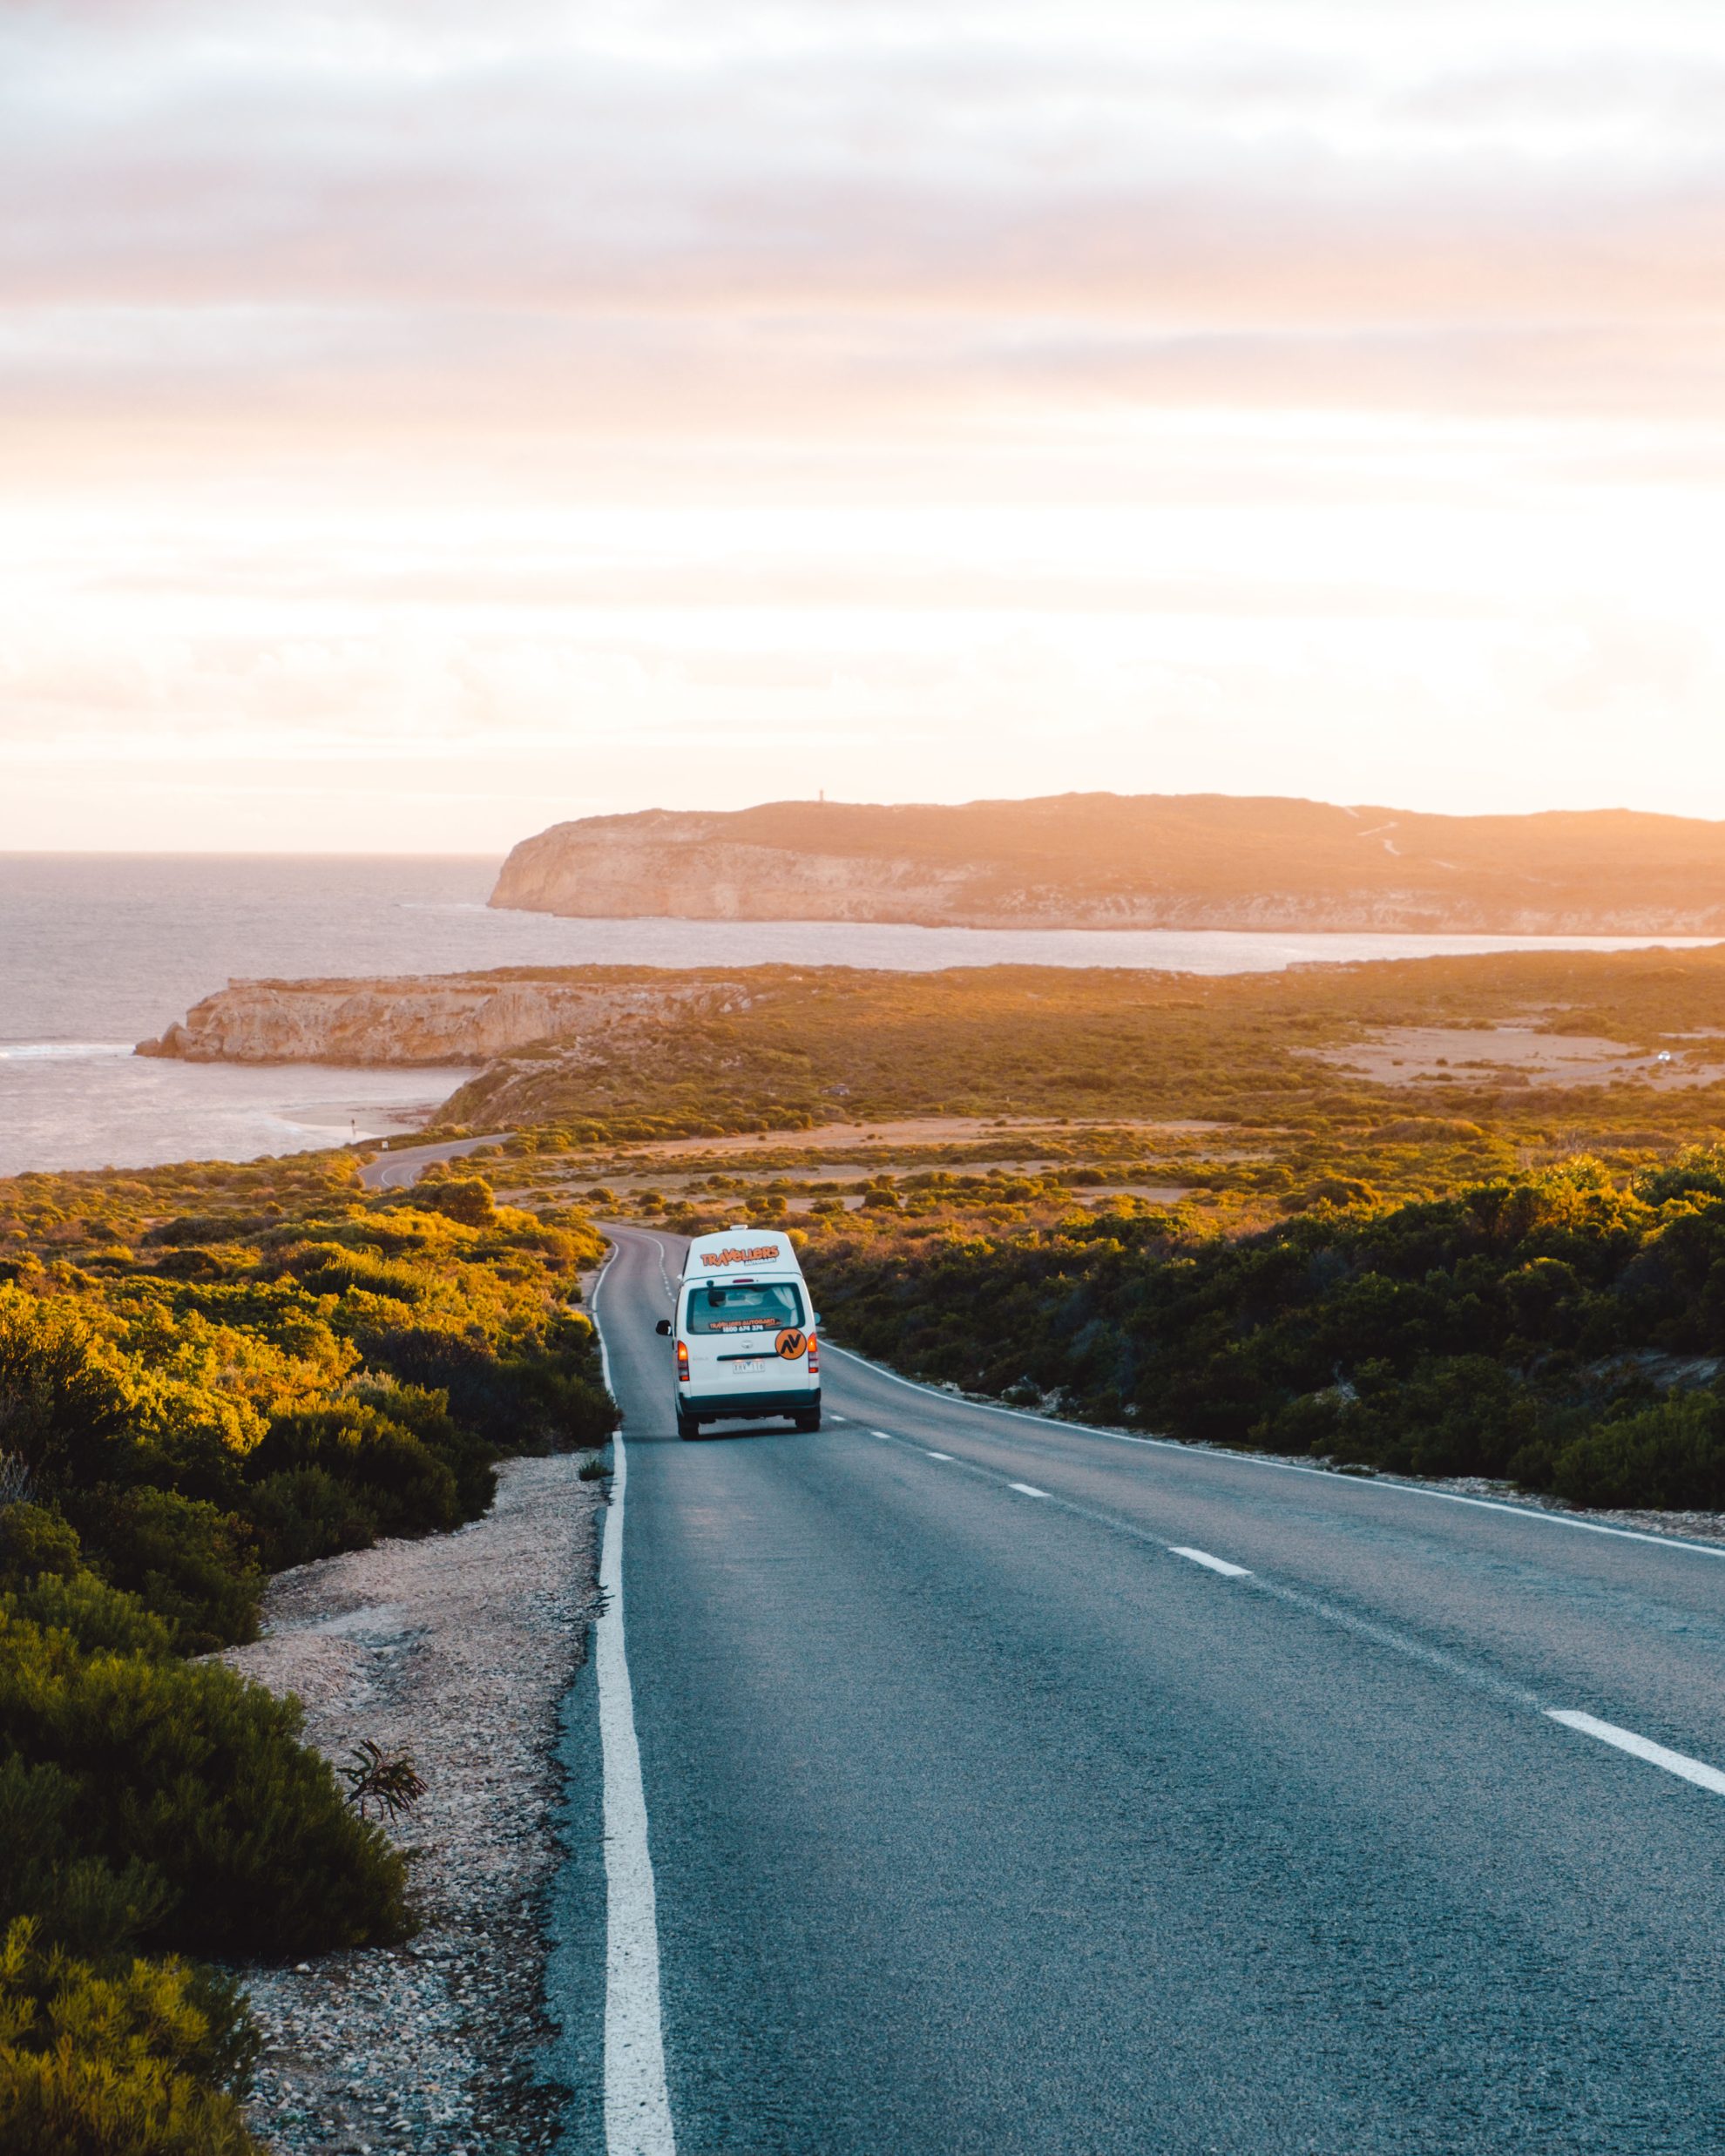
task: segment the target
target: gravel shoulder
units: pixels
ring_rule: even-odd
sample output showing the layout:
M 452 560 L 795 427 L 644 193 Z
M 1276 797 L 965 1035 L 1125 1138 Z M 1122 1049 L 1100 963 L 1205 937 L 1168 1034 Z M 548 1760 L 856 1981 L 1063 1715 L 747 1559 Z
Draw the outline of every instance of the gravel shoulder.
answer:
M 551 2032 L 543 2007 L 546 1902 L 561 1854 L 556 1830 L 558 1707 L 585 1655 L 587 1627 L 597 1612 L 597 1529 L 604 1484 L 580 1481 L 575 1456 L 504 1462 L 492 1511 L 454 1535 L 394 1542 L 281 1574 L 268 1587 L 262 1639 L 221 1658 L 276 1693 L 294 1693 L 305 1706 L 307 1740 L 335 1760 L 363 1739 L 411 1752 L 429 1788 L 423 1803 L 393 1831 L 414 1853 L 411 1877 L 424 1926 L 404 1947 L 330 1956 L 314 1964 L 241 1971 L 266 2044 L 248 2114 L 254 2132 L 281 2152 L 414 2152 L 418 2156 L 505 2156 L 555 2144 L 565 2097 L 541 2077 L 540 2056 Z

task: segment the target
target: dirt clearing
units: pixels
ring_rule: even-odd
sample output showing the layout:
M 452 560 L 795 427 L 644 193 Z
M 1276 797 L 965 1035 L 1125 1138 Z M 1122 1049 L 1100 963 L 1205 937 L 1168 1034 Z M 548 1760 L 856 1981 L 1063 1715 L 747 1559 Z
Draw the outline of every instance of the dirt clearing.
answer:
M 1380 1085 L 1425 1085 L 1451 1079 L 1478 1083 L 1482 1077 L 1503 1076 L 1546 1086 L 1581 1088 L 1640 1081 L 1661 1091 L 1704 1086 L 1725 1078 L 1725 1065 L 1695 1061 L 1682 1051 L 1661 1057 L 1600 1037 L 1553 1034 L 1524 1027 L 1464 1028 L 1390 1027 L 1343 1047 L 1298 1051 Z

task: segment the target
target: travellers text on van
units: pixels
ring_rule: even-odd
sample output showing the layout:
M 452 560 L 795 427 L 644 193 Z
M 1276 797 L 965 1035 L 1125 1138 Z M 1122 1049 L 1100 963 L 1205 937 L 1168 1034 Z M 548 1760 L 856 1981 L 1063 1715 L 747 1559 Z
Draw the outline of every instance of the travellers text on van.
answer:
M 780 1256 L 780 1246 L 775 1244 L 748 1248 L 728 1248 L 715 1252 L 702 1253 L 702 1265 L 711 1267 L 721 1267 L 741 1263 L 766 1262 Z

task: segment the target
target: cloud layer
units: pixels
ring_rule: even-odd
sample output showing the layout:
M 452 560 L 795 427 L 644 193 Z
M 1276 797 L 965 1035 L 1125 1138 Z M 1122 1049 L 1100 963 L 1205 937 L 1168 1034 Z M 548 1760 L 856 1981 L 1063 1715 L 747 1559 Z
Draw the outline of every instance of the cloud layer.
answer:
M 421 754 L 460 767 L 436 844 L 505 765 L 512 774 L 477 843 L 503 843 L 543 805 L 534 758 L 587 806 L 782 791 L 703 741 L 711 726 L 760 733 L 763 774 L 788 733 L 817 740 L 834 787 L 965 792 L 984 741 L 1009 767 L 984 786 L 1237 784 L 1462 806 L 1532 805 L 1540 787 L 1672 806 L 1612 731 L 1659 741 L 1674 769 L 1713 713 L 1721 673 L 1702 565 L 1717 556 L 1725 400 L 1725 21 L 1712 6 L 1173 4 L 644 3 L 429 0 L 17 0 L 0 24 L 0 778 L 20 808 L 0 843 L 30 842 L 47 787 L 63 843 L 98 771 L 186 772 L 239 801 L 273 758 L 347 770 Z M 315 842 L 315 814 L 296 807 L 282 842 Z
M 323 406 L 416 382 L 429 416 L 477 406 L 503 381 L 564 427 L 639 423 L 662 376 L 667 423 L 748 418 L 751 375 L 786 416 L 1051 398 L 1543 408 L 1715 407 L 1725 322 L 1725 30 L 1705 13 L 1566 10 L 1545 50 L 1493 16 L 1418 6 L 1361 14 L 1272 5 L 1188 14 L 1153 4 L 1060 12 L 1056 28 L 1013 9 L 749 8 L 555 10 L 509 3 L 475 11 L 360 4 L 342 10 L 253 4 L 23 7 L 0 26 L 0 186 L 18 209 L 0 228 L 6 372 L 25 401 L 110 392 Z

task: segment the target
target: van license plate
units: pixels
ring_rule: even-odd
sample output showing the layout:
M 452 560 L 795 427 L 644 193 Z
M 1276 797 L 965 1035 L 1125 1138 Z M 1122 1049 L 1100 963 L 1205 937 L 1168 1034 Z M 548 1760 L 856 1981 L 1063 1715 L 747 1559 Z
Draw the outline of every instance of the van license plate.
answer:
M 738 1361 L 731 1363 L 731 1371 L 734 1375 L 758 1375 L 765 1368 L 764 1361 Z

